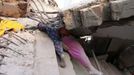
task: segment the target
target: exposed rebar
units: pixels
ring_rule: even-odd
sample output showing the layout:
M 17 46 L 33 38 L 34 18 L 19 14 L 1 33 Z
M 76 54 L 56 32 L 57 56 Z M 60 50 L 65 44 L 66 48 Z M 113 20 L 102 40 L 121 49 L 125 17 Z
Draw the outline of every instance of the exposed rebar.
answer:
M 8 41 L 17 46 L 19 46 L 19 45 L 9 39 L 5 37 L 1 37 L 4 39 Z
M 47 21 L 45 21 L 43 16 L 42 13 L 39 12 L 39 14 L 42 16 L 39 18 L 43 23 L 47 23 Z M 38 11 L 40 11 L 38 7 L 38 6 L 34 0 L 31 0 L 34 4 Z
M 12 48 L 0 45 L 0 48 L 6 48 L 20 55 L 24 56 L 24 54 L 23 54 L 12 49 Z

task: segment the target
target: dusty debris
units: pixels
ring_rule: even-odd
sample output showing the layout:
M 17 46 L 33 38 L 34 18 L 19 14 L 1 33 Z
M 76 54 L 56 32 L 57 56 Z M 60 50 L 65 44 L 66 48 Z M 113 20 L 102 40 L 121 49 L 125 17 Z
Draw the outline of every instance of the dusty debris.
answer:
M 0 48 L 8 49 L 20 55 L 24 56 L 24 55 L 16 51 L 11 48 L 4 46 L 0 46 Z
M 3 73 L 7 75 L 33 75 L 33 67 L 35 52 L 34 54 L 35 50 L 34 48 L 35 40 L 35 39 L 33 35 L 28 32 L 20 32 L 15 35 L 17 35 L 27 40 L 28 40 L 27 44 L 25 44 L 19 43 L 21 42 L 17 40 L 13 37 L 8 37 L 8 34 L 3 36 L 6 37 L 10 38 L 10 39 L 20 45 L 18 46 L 16 46 L 11 43 L 8 45 L 6 46 L 12 48 L 12 51 L 9 50 L 5 48 L 0 48 L 0 54 L 8 56 L 9 57 L 3 57 L 5 58 L 1 61 L 6 65 L 1 65 L 0 68 L 0 73 Z M 19 53 L 19 54 L 15 52 L 14 51 L 20 52 Z M 23 55 L 23 56 L 21 55 L 22 53 Z
M 101 4 L 97 4 L 99 5 L 96 5 L 82 9 L 80 10 L 82 22 L 82 25 L 85 27 L 98 26 L 102 24 L 103 18 L 102 19 L 103 11 L 103 7 L 105 7 Z
M 9 39 L 5 37 L 1 37 L 4 39 L 17 46 L 19 46 L 19 45 Z
M 27 2 L 23 1 L 19 2 L 16 0 L 4 0 L 2 4 L 0 4 L 0 16 L 11 17 L 17 18 L 22 17 L 24 17 L 26 15 L 27 9 L 27 4 L 28 6 Z M 11 13 L 11 11 L 12 11 L 12 12 Z
M 101 3 L 95 4 L 94 3 L 91 5 L 86 5 L 82 7 L 79 7 L 67 10 L 63 12 L 64 17 L 63 21 L 64 20 L 66 28 L 69 30 L 75 29 L 77 28 L 86 27 L 84 28 L 88 27 L 97 26 L 101 25 L 103 21 L 104 7 L 107 7 L 103 5 L 105 4 Z
M 20 11 L 22 11 L 18 8 L 14 6 L 10 5 L 7 5 L 3 4 L 5 5 L 0 5 L 0 15 L 2 16 L 13 17 L 17 18 L 21 16 Z M 11 11 L 12 11 L 12 12 L 11 13 Z
M 111 0 L 110 3 L 111 9 L 112 19 L 115 20 L 120 20 L 121 19 L 130 17 L 134 15 L 134 0 Z
M 4 47 L 2 48 L 1 46 L 0 51 L 0 61 L 5 64 L 4 65 L 0 63 L 0 73 L 3 73 L 7 75 L 33 75 L 34 67 L 37 67 L 38 72 L 42 73 L 41 71 L 45 74 L 44 69 L 40 70 L 44 67 L 44 63 L 46 62 L 46 64 L 54 62 L 49 61 L 48 62 L 44 61 L 41 63 L 40 62 L 42 61 L 42 57 L 37 57 L 34 55 L 36 54 L 35 45 L 35 40 L 36 42 L 34 35 L 31 34 L 30 31 L 26 30 L 25 31 L 16 33 L 9 33 L 3 36 L 6 38 L 0 38 L 0 45 Z M 72 2 L 70 7 L 68 8 L 68 7 L 68 5 L 65 5 L 66 8 L 62 10 L 64 10 L 71 8 L 73 9 L 65 11 L 64 11 L 64 21 L 68 30 L 72 29 L 76 29 L 81 34 L 83 34 L 84 31 L 87 34 L 90 30 L 92 34 L 92 30 L 89 28 L 87 27 L 93 26 L 97 26 L 101 25 L 104 20 L 102 18 L 106 16 L 105 13 L 109 14 L 109 13 L 103 11 L 104 8 L 109 8 L 109 4 L 107 4 L 107 7 L 100 3 L 96 3 L 95 5 L 91 3 L 91 6 L 90 4 L 85 6 L 87 0 L 84 3 L 83 0 L 79 0 L 81 2 L 79 3 L 78 7 L 80 6 L 80 8 L 74 8 L 72 7 L 77 7 L 77 2 L 78 1 L 72 0 L 69 1 L 74 1 L 74 3 Z M 59 19 L 55 18 L 59 12 L 58 10 L 58 13 L 56 8 L 55 10 L 53 9 L 47 8 L 46 4 L 44 3 L 47 1 L 48 3 L 49 4 L 53 6 L 57 6 L 55 2 L 53 0 L 33 0 L 32 1 L 28 3 L 31 4 L 31 8 L 32 8 L 31 12 L 27 13 L 31 15 L 27 15 L 29 18 L 21 18 L 17 19 L 20 23 L 24 24 L 27 29 L 33 28 L 36 27 L 39 22 L 45 23 L 47 26 L 50 23 L 54 25 Z M 5 0 L 3 4 L 5 5 L 0 5 L 0 15 L 2 16 L 19 18 L 17 17 L 24 17 L 27 12 L 27 8 L 29 5 L 27 4 L 27 0 L 23 0 L 25 1 L 21 3 L 18 2 L 18 0 Z M 55 57 L 54 56 L 50 57 L 49 56 L 50 54 L 46 52 L 50 52 L 48 51 L 47 51 L 43 53 L 44 48 L 48 49 L 51 47 L 50 43 L 45 45 L 50 45 L 48 46 L 44 46 L 44 41 L 44 37 L 39 38 L 42 35 L 37 35 L 39 40 L 38 48 L 41 48 L 40 52 L 38 54 L 39 56 L 42 52 L 42 55 L 45 55 L 44 54 L 50 58 L 50 59 Z M 110 14 L 110 17 L 115 18 L 115 19 L 122 18 L 113 8 L 112 15 Z M 54 60 L 55 72 L 59 75 L 58 72 L 56 60 Z M 112 5 L 110 5 L 114 8 L 118 7 L 118 3 L 115 7 Z M 95 31 L 96 31 L 97 27 L 96 27 L 92 29 Z M 63 1 L 67 4 L 68 1 L 62 0 Z M 35 57 L 36 57 L 36 66 L 34 65 L 35 63 Z M 36 22 L 30 19 L 28 19 L 31 18 L 35 20 L 36 20 Z M 95 0 L 88 0 L 90 2 Z M 48 37 L 47 39 L 45 42 L 48 42 Z M 43 59 L 48 59 L 46 57 L 44 58 L 44 56 Z M 53 67 L 53 64 L 52 65 L 49 67 Z M 43 64 L 43 65 L 42 67 L 40 64 Z M 63 11 L 60 10 L 60 12 L 63 12 Z M 77 28 L 81 28 L 82 29 L 77 29 Z M 110 20 L 108 19 L 106 18 L 106 20 Z M 55 55 L 54 53 L 51 55 Z M 3 55 L 5 56 L 3 59 Z M 106 2 L 104 0 L 102 1 Z M 62 7 L 61 8 L 65 7 L 64 6 Z M 78 32 L 74 33 L 77 34 L 77 33 Z M 82 4 L 81 1 L 83 2 Z M 119 11 L 120 12 L 123 10 Z M 50 53 L 52 52 L 51 50 Z M 47 70 L 48 66 L 46 69 Z M 1 59 L 2 57 L 2 61 Z
M 79 10 L 66 10 L 68 11 L 64 11 L 64 22 L 67 30 L 68 29 L 69 30 L 77 28 L 81 26 L 82 25 L 80 17 Z M 74 16 L 74 14 L 75 14 L 75 15 Z

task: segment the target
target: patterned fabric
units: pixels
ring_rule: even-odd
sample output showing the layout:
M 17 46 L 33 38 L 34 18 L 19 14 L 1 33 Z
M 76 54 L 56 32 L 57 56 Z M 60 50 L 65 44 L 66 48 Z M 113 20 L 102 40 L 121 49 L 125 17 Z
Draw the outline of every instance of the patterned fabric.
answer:
M 61 41 L 59 36 L 58 33 L 58 27 L 54 27 L 54 24 L 53 26 L 49 26 L 42 23 L 39 23 L 38 25 L 38 29 L 44 32 L 46 32 L 53 42 L 54 43 L 55 49 L 57 54 L 60 55 L 63 53 L 62 41 Z

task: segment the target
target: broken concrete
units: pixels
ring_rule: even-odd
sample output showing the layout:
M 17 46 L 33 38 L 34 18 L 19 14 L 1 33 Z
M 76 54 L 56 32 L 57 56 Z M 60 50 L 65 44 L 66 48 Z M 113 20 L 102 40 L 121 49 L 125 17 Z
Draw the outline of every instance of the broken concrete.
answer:
M 80 17 L 79 10 L 75 9 L 77 10 L 68 10 L 64 12 L 64 20 L 66 29 L 70 30 L 76 28 L 80 27 L 82 25 Z
M 3 37 L 8 37 L 9 39 L 13 41 L 17 44 L 20 46 L 17 46 L 12 43 L 9 43 L 9 41 L 6 43 L 7 42 L 3 40 L 5 44 L 8 47 L 14 50 L 15 51 L 13 51 L 9 49 L 0 49 L 1 50 L 0 53 L 1 54 L 8 56 L 6 57 L 1 61 L 2 65 L 0 67 L 0 73 L 2 73 L 8 75 L 33 75 L 34 59 L 35 48 L 34 50 L 35 39 L 33 35 L 32 35 L 28 32 L 19 32 L 21 33 L 14 34 L 18 35 L 24 39 L 28 41 L 27 42 L 19 38 L 17 38 L 21 40 L 21 42 L 15 38 L 11 36 L 9 38 L 8 36 L 10 35 L 6 35 Z M 8 42 L 9 45 L 7 45 Z M 17 53 L 18 52 L 20 53 Z
M 8 3 L 4 2 L 3 6 L 1 3 L 0 6 L 0 16 L 11 17 L 17 18 L 22 17 L 24 17 L 26 15 L 27 11 L 27 3 L 26 2 L 22 2 L 16 3 L 18 2 L 14 3 Z M 11 11 L 12 11 L 12 12 L 11 13 Z
M 103 5 L 101 4 L 97 5 L 95 5 L 90 7 L 84 8 L 80 10 L 82 23 L 82 26 L 86 27 L 97 26 L 101 25 L 103 20 L 103 16 L 102 18 L 103 14 Z
M 108 12 L 110 12 L 106 9 L 108 9 L 108 5 L 104 4 L 99 4 L 95 5 L 91 5 L 93 6 L 88 5 L 82 6 L 84 7 L 76 8 L 64 11 L 64 20 L 66 28 L 69 30 L 84 27 L 82 28 L 86 27 L 84 28 L 88 27 L 97 26 L 101 25 L 104 20 L 109 20 L 109 17 Z
M 69 30 L 80 28 L 83 26 L 84 27 L 89 27 L 102 25 L 103 22 L 113 20 L 118 20 L 126 18 L 133 16 L 134 16 L 134 1 L 132 0 L 112 0 L 108 1 L 103 1 L 99 3 L 94 4 L 90 3 L 89 4 L 91 5 L 86 5 L 82 7 L 81 5 L 81 7 L 77 7 L 76 5 L 76 7 L 72 9 L 72 8 L 68 10 L 64 11 L 64 20 L 66 28 Z
M 96 33 L 94 33 L 94 36 L 103 37 L 115 38 L 126 39 L 130 40 L 134 40 L 134 34 L 133 36 L 134 32 L 134 28 L 133 30 L 134 26 L 110 26 L 112 27 L 102 28 L 98 29 Z
M 112 1 L 112 0 L 110 2 L 111 12 L 113 21 L 114 20 L 119 20 L 123 18 L 127 18 L 131 16 L 134 16 L 134 0 L 116 0 Z

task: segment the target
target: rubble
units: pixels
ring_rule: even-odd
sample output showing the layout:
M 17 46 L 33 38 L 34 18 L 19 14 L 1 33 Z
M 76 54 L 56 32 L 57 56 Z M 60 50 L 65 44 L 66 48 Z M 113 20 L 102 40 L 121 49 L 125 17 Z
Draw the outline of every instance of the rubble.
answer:
M 80 27 L 81 25 L 80 17 L 79 12 L 78 10 L 68 10 L 64 12 L 64 22 L 67 30 L 68 29 L 69 30 Z
M 113 20 L 118 20 L 131 17 L 134 16 L 134 9 L 133 11 L 134 5 L 134 1 L 132 0 L 112 0 L 108 1 L 102 1 L 101 3 L 101 1 L 95 4 L 93 3 L 89 3 L 89 5 L 84 4 L 86 5 L 82 7 L 82 6 L 80 7 L 76 6 L 73 8 L 69 9 L 65 11 L 64 12 L 64 21 L 66 25 L 65 25 L 68 30 L 77 29 L 77 28 L 86 27 L 84 28 L 89 27 L 102 25 L 103 22 Z
M 106 14 L 107 11 L 103 8 L 107 6 L 106 5 L 99 3 L 100 4 L 86 5 L 84 6 L 79 8 L 75 8 L 68 10 L 64 11 L 64 19 L 65 25 L 68 30 L 70 30 L 83 27 L 85 28 L 88 27 L 97 26 L 101 25 L 104 20 L 108 18 L 104 15 L 104 10 Z
M 48 4 L 50 4 L 56 6 L 55 3 L 50 2 L 54 0 L 33 0 L 28 3 L 27 4 L 27 0 L 23 0 L 19 2 L 16 0 L 4 0 L 4 5 L 0 5 L 0 16 L 2 16 L 6 19 L 9 19 L 9 17 L 13 17 L 12 21 L 13 20 L 16 20 L 24 25 L 25 25 L 26 28 L 36 26 L 40 22 L 46 23 L 46 24 L 55 22 L 57 19 L 54 18 L 61 12 L 63 12 L 63 19 L 67 30 L 76 30 L 75 34 L 88 35 L 92 33 L 93 32 L 95 32 L 98 26 L 102 25 L 104 21 L 115 20 L 119 20 L 123 18 L 127 18 L 134 15 L 133 12 L 133 6 L 134 2 L 131 0 L 122 0 L 124 1 L 118 0 L 110 0 L 108 3 L 103 0 L 102 4 L 101 2 L 91 3 L 95 1 L 93 0 L 86 0 L 83 3 L 83 0 L 78 0 L 81 2 L 78 2 L 74 0 L 69 0 L 73 1 L 70 6 L 66 5 L 65 5 L 66 8 L 64 10 L 64 6 L 61 5 L 61 9 L 54 7 L 48 6 Z M 0 45 L 4 46 L 6 48 L 0 48 L 0 74 L 13 75 L 51 75 L 56 74 L 54 75 L 64 74 L 63 71 L 65 72 L 69 71 L 64 69 L 58 68 L 58 66 L 54 49 L 52 41 L 45 34 L 38 31 L 37 30 L 37 35 L 33 35 L 33 33 L 29 31 L 25 30 L 25 31 L 11 34 L 13 35 L 7 34 L 3 36 L 7 38 L 12 41 L 5 40 L 7 39 L 0 38 Z M 75 75 L 75 71 L 73 71 L 73 66 L 67 54 L 66 57 L 69 67 L 66 68 L 67 70 L 68 68 L 72 71 L 69 72 Z M 103 35 L 107 37 L 107 35 L 103 34 L 102 33 L 112 34 L 112 32 L 108 29 L 106 29 L 110 31 L 105 32 L 100 30 L 96 31 L 101 34 L 98 35 L 104 36 Z M 115 33 L 116 33 L 124 35 L 124 33 L 120 33 L 115 27 L 114 32 Z M 125 33 L 132 36 L 132 37 L 128 39 L 133 39 L 133 36 L 127 32 Z M 64 1 L 67 4 L 68 1 L 63 0 L 62 0 L 64 4 Z M 130 29 L 129 29 L 131 33 L 134 30 Z M 122 31 L 124 31 L 124 28 L 121 28 Z M 123 37 L 119 35 L 117 36 L 120 37 L 124 38 L 124 37 Z M 14 50 L 9 50 L 9 48 L 13 49 Z M 60 0 L 56 0 L 56 2 L 60 1 Z M 124 26 L 126 28 L 130 26 Z M 11 43 L 11 41 L 15 43 L 15 44 Z M 133 23 L 131 23 L 132 27 Z M 35 42 L 37 42 L 36 44 L 35 46 Z M 78 3 L 79 5 L 76 4 Z M 33 32 L 35 31 L 34 29 Z M 125 38 L 126 39 L 127 35 Z
M 110 2 L 111 12 L 113 21 L 114 20 L 119 20 L 124 18 L 128 18 L 129 17 L 134 16 L 134 0 L 111 0 Z
M 15 0 L 7 0 L 2 2 L 4 3 L 2 4 L 0 4 L 0 16 L 11 17 L 19 18 L 20 17 L 24 17 L 26 15 L 27 11 L 27 3 L 23 1 L 19 2 L 18 2 Z M 0 3 L 1 3 L 1 2 L 0 1 Z M 11 11 L 12 11 L 12 12 L 11 13 Z
M 4 37 L 6 37 L 11 38 L 9 39 L 13 41 L 18 44 L 20 45 L 18 46 L 13 45 L 15 44 L 9 43 L 9 45 L 6 45 L 6 46 L 11 48 L 16 51 L 21 52 L 19 53 L 23 54 L 23 56 L 10 50 L 1 48 L 0 51 L 1 49 L 0 54 L 2 54 L 7 56 L 9 57 L 4 57 L 4 59 L 0 62 L 4 63 L 0 66 L 0 73 L 3 73 L 7 75 L 33 75 L 33 69 L 34 61 L 35 51 L 34 47 L 35 43 L 35 39 L 34 36 L 27 32 L 20 32 L 16 34 L 15 32 L 15 34 L 22 37 L 23 38 L 29 41 L 26 42 L 26 44 L 23 44 L 18 40 L 11 36 L 9 37 L 8 33 L 7 35 L 4 35 Z M 3 44 L 6 42 L 6 39 L 4 43 L 0 43 Z M 19 39 L 23 41 L 25 40 Z M 4 40 L 3 41 L 5 40 L 1 39 L 0 40 Z
M 101 4 L 97 5 L 96 5 L 89 7 L 81 9 L 80 12 L 82 21 L 82 25 L 85 27 L 96 26 L 98 26 L 102 24 L 103 19 L 102 15 L 103 17 L 103 5 Z

